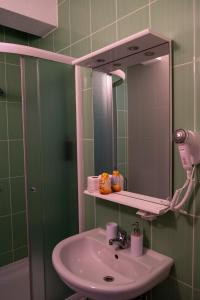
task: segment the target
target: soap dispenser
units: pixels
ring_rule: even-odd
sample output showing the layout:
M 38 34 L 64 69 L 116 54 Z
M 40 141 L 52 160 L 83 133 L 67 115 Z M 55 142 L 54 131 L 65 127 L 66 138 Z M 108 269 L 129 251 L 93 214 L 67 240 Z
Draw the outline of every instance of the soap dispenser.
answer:
M 138 257 L 143 255 L 143 234 L 140 227 L 139 222 L 137 222 L 131 225 L 133 225 L 133 230 L 131 234 L 131 252 L 133 256 Z

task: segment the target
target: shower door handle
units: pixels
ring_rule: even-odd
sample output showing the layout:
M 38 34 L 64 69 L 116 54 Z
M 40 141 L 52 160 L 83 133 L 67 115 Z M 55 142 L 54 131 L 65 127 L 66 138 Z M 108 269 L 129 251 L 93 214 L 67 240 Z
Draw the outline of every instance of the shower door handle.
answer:
M 30 190 L 32 192 L 36 192 L 38 190 L 34 187 L 31 187 Z

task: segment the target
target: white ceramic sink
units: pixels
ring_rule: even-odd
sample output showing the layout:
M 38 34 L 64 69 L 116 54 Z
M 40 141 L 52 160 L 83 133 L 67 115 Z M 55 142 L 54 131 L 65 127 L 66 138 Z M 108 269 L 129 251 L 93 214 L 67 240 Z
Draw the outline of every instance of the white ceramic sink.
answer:
M 171 258 L 149 249 L 144 249 L 144 255 L 136 258 L 132 256 L 130 249 L 116 250 L 114 246 L 106 244 L 105 230 L 98 228 L 68 238 L 60 242 L 53 250 L 52 259 L 54 267 L 60 277 L 68 286 L 86 296 L 99 300 L 122 300 L 134 298 L 148 291 L 166 278 L 169 274 L 173 261 Z

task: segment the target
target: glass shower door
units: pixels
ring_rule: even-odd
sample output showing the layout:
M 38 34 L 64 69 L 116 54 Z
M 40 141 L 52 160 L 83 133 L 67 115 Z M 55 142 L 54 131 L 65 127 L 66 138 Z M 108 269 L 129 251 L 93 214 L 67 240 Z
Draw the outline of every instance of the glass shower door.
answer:
M 74 67 L 54 62 L 31 58 L 21 58 L 23 101 L 23 110 L 25 135 L 26 179 L 26 193 L 28 209 L 28 223 L 31 276 L 31 292 L 33 300 L 59 300 L 64 299 L 72 293 L 61 281 L 58 277 L 52 266 L 51 257 L 52 251 L 55 245 L 61 240 L 78 232 L 77 178 L 76 165 L 76 141 L 75 106 Z

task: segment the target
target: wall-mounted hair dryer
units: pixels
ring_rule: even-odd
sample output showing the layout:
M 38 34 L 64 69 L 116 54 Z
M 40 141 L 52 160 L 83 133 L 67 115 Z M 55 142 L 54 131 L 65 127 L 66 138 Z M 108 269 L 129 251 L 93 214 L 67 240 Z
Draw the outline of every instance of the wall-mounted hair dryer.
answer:
M 200 163 L 200 134 L 196 132 L 193 132 L 189 130 L 179 129 L 178 128 L 175 132 L 174 136 L 174 140 L 178 145 L 179 152 L 183 167 L 186 170 L 192 170 L 192 167 Z
M 171 202 L 170 209 L 175 211 L 179 211 L 190 197 L 194 187 L 195 181 L 194 174 L 195 166 L 199 164 L 200 162 L 200 135 L 199 133 L 188 130 L 181 129 L 177 129 L 174 135 L 174 139 L 175 143 L 177 143 L 180 155 L 181 160 L 183 167 L 186 171 L 187 175 L 187 179 L 184 185 L 180 188 L 176 190 L 173 197 Z M 182 199 L 180 199 L 181 194 L 185 189 L 185 193 Z

